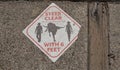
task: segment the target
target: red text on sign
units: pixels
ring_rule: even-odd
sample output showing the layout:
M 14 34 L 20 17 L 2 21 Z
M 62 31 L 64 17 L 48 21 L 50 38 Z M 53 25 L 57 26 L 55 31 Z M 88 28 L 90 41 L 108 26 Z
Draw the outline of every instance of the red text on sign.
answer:
M 64 45 L 64 43 L 62 42 L 50 42 L 48 43 L 44 43 L 45 47 L 46 47 L 48 52 L 60 52 L 61 47 L 65 46 Z
M 47 51 L 50 52 L 60 52 L 60 48 L 59 47 L 57 48 L 47 48 Z
M 62 20 L 61 13 L 62 12 L 46 12 L 45 15 L 45 20 Z
M 44 43 L 45 47 L 60 47 L 64 46 L 64 43 L 62 42 L 51 42 L 47 43 L 48 42 Z

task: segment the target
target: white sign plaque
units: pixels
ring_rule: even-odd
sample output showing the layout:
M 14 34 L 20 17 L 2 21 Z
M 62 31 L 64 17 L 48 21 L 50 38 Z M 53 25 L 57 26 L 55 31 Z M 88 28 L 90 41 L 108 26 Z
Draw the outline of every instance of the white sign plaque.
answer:
M 78 23 L 71 17 L 66 13 L 59 7 L 55 4 L 53 3 L 45 9 L 38 17 L 23 30 L 23 32 L 37 47 L 43 52 L 54 62 L 71 46 L 75 41 L 78 38 L 78 34 L 80 30 L 81 26 L 82 25 L 78 25 L 80 24 Z

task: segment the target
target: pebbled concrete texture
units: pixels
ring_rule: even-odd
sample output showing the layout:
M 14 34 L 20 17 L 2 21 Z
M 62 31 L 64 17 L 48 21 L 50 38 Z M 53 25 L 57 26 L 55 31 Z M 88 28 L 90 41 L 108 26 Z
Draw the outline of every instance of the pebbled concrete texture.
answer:
M 109 6 L 110 22 L 109 20 L 110 24 L 110 56 L 109 54 L 110 58 L 110 70 L 120 70 L 120 4 L 118 3 L 119 4 L 115 3 L 110 3 Z
M 87 70 L 87 30 L 87 3 L 80 2 L 76 2 L 62 1 L 63 2 L 57 1 L 53 1 L 71 16 L 78 22 L 82 25 L 81 31 L 80 31 L 78 39 L 60 58 L 54 63 L 43 53 L 42 53 L 40 49 L 35 46 L 22 32 L 24 28 L 32 22 L 44 9 L 52 3 L 53 2 L 37 2 L 39 1 L 33 2 L 21 1 L 17 1 L 11 2 L 13 1 L 10 1 L 6 2 L 0 2 L 0 70 Z

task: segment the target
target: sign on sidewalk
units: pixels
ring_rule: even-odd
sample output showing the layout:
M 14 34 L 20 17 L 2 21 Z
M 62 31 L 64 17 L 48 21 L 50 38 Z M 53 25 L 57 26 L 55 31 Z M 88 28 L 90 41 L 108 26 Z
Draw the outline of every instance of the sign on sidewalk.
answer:
M 23 30 L 23 32 L 37 47 L 43 52 L 54 62 L 71 46 L 75 41 L 78 38 L 78 34 L 80 30 L 81 26 L 82 25 L 78 25 L 80 24 L 78 23 L 71 17 L 66 13 L 59 7 L 55 4 L 53 3 L 45 9 L 38 17 Z

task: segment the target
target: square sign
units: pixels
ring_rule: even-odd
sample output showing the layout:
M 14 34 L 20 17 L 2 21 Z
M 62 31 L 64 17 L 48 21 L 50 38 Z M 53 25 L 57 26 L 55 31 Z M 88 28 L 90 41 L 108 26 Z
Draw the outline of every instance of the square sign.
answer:
M 78 25 L 80 24 L 78 23 L 71 17 L 66 13 L 59 7 L 55 4 L 53 3 L 45 9 L 36 19 L 23 30 L 23 32 L 37 47 L 43 52 L 54 62 L 69 48 L 78 37 L 78 34 L 80 30 L 81 26 L 82 25 Z

